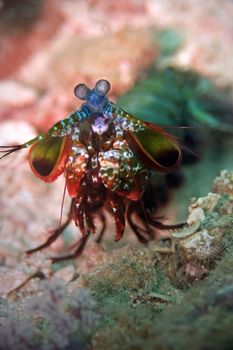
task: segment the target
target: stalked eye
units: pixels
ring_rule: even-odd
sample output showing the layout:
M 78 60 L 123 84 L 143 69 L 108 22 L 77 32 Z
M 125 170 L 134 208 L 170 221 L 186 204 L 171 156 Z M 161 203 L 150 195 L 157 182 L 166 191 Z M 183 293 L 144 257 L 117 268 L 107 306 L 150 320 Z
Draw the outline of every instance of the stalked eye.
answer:
M 87 99 L 90 92 L 90 89 L 84 84 L 78 84 L 74 89 L 74 93 L 76 97 L 82 100 L 86 100 Z
M 104 95 L 108 93 L 110 89 L 110 84 L 107 80 L 103 79 L 102 79 L 98 81 L 97 82 L 95 86 L 95 88 L 96 92 L 100 95 Z

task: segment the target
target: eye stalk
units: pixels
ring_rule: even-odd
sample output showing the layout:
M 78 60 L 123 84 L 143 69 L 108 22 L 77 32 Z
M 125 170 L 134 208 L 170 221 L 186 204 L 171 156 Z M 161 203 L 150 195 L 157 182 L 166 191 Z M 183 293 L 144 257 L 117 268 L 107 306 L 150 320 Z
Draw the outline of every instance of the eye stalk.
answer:
M 95 88 L 96 92 L 101 96 L 105 95 L 109 92 L 110 88 L 110 84 L 107 80 L 103 79 L 101 79 L 96 83 Z
M 78 84 L 74 89 L 74 93 L 76 97 L 82 100 L 87 100 L 88 97 L 90 93 L 90 89 L 84 84 Z

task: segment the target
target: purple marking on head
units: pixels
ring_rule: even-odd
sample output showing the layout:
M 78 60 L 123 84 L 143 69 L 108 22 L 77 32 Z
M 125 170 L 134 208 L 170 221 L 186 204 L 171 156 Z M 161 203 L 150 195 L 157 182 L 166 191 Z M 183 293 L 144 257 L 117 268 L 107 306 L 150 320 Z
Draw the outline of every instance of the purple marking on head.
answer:
M 101 135 L 108 131 L 110 119 L 105 117 L 101 114 L 98 114 L 93 117 L 91 127 L 93 132 L 99 135 Z

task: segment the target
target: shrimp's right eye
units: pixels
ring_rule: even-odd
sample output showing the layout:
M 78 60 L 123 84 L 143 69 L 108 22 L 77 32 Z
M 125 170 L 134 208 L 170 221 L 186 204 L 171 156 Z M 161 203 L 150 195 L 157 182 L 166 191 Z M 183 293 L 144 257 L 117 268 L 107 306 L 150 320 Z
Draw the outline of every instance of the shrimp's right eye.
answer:
M 88 96 L 89 96 L 90 90 L 85 84 L 78 84 L 74 89 L 74 93 L 76 97 L 82 100 L 87 100 Z

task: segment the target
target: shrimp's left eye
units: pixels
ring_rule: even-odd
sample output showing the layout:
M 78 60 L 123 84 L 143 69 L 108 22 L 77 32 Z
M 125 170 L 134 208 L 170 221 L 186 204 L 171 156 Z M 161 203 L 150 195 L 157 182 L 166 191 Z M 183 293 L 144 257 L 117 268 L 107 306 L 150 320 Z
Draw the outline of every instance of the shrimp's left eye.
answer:
M 84 84 L 78 84 L 74 89 L 74 93 L 76 97 L 82 100 L 86 100 L 88 98 L 90 91 L 90 89 Z
M 110 84 L 107 80 L 103 79 L 102 79 L 98 81 L 97 82 L 95 86 L 96 92 L 100 95 L 102 96 L 108 93 L 110 89 Z

